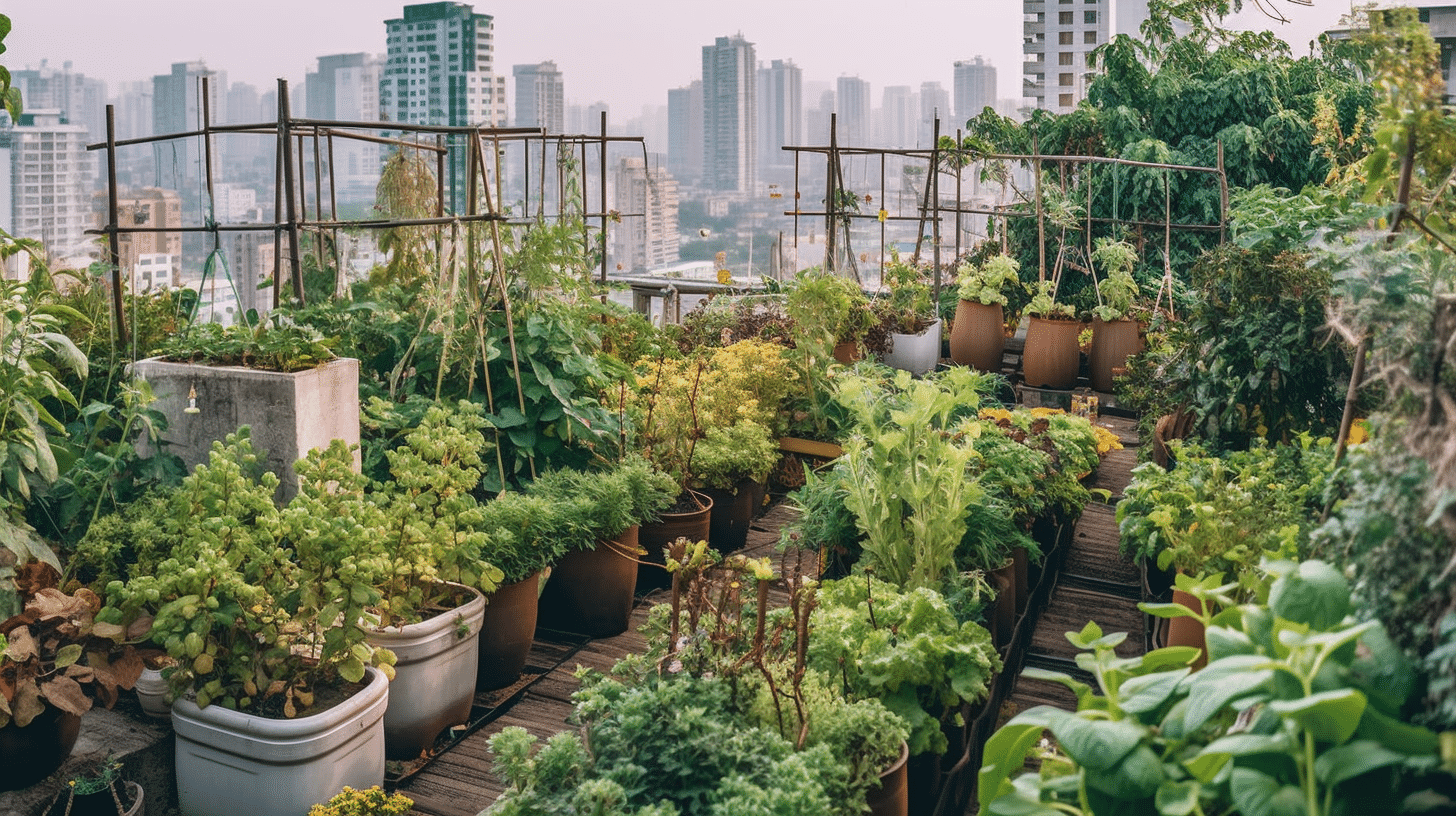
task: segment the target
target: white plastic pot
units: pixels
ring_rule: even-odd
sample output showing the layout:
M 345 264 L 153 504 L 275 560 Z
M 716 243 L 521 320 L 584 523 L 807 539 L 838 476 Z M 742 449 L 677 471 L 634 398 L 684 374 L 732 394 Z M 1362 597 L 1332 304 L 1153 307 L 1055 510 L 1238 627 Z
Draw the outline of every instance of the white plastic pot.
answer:
M 326 802 L 346 785 L 360 790 L 383 783 L 385 765 L 383 719 L 389 700 L 389 683 L 381 672 L 368 667 L 366 687 L 343 702 L 314 715 L 291 719 L 269 719 L 212 705 L 202 710 L 191 700 L 178 699 L 173 706 L 178 804 L 185 816 L 301 816 L 315 804 Z
M 160 718 L 170 718 L 171 705 L 166 699 L 168 685 L 160 670 L 144 667 L 134 686 L 140 704 L 144 712 L 150 716 Z
M 893 368 L 905 370 L 917 375 L 922 375 L 933 370 L 939 362 L 941 346 L 941 321 L 938 319 L 922 333 L 913 335 L 894 333 L 890 333 L 890 349 L 882 357 L 882 363 Z
M 468 721 L 475 691 L 479 651 L 479 636 L 485 611 L 485 598 L 478 590 L 453 583 L 457 589 L 471 593 L 471 600 L 462 606 L 419 623 L 375 631 L 367 638 L 371 644 L 392 650 L 396 654 L 395 677 L 391 684 L 390 706 L 383 719 L 388 759 L 412 760 L 432 746 L 439 733 L 448 727 Z

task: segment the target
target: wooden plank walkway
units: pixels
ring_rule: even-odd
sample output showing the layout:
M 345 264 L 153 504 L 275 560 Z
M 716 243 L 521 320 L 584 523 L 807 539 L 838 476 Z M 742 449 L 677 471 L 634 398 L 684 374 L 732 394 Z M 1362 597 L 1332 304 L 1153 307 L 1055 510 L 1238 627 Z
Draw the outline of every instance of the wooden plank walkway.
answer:
M 653 604 L 667 600 L 663 590 L 638 598 L 631 630 L 619 636 L 582 643 L 547 630 L 537 630 L 538 641 L 528 660 L 528 675 L 513 688 L 478 696 L 477 708 L 499 706 L 503 711 L 457 742 L 417 773 L 401 782 L 396 789 L 415 800 L 414 813 L 423 816 L 475 816 L 499 796 L 505 785 L 492 773 L 487 741 L 507 726 L 520 726 L 542 739 L 575 727 L 567 721 L 572 711 L 571 696 L 580 686 L 573 674 L 578 664 L 606 672 L 621 657 L 644 650 L 646 643 L 636 630 Z M 1118 653 L 1135 654 L 1143 648 L 1143 618 L 1135 605 L 1142 589 L 1139 572 L 1118 557 L 1117 531 L 1112 507 L 1094 501 L 1076 524 L 1045 610 L 1031 609 L 1016 631 L 1035 626 L 1021 642 L 1025 644 L 1025 658 L 1007 670 L 1019 672 L 1021 665 L 1034 665 L 1066 671 L 1075 652 L 1062 633 L 1082 628 L 1091 613 L 1106 631 L 1128 631 L 1130 636 Z M 1133 421 L 1103 416 L 1098 423 L 1118 434 L 1128 448 L 1110 455 L 1098 470 L 1096 485 L 1119 497 L 1135 464 L 1137 438 Z M 1003 717 L 1042 703 L 1074 710 L 1075 698 L 1061 685 L 1008 677 L 1009 694 L 999 711 Z M 773 554 L 781 528 L 794 511 L 780 503 L 752 526 L 744 553 L 756 557 Z M 787 603 L 782 585 L 771 595 L 774 604 Z M 817 564 L 802 564 L 803 570 L 817 572 Z

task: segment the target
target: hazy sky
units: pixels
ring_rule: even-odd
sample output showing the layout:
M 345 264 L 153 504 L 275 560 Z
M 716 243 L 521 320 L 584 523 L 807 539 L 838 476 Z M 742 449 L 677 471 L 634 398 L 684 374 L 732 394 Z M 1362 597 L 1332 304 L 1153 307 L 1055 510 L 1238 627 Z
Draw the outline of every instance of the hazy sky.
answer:
M 954 61 L 982 55 L 997 67 L 1001 97 L 1020 96 L 1021 0 L 718 0 L 631 0 L 613 3 L 602 0 L 499 0 L 474 3 L 475 11 L 495 16 L 496 70 L 509 77 L 512 64 L 554 60 L 563 73 L 568 103 L 609 102 L 614 123 L 636 116 L 644 105 L 665 105 L 667 88 L 683 86 L 701 74 L 701 47 L 717 37 L 741 33 L 755 45 L 758 60 L 791 59 L 802 68 L 805 81 L 830 81 L 841 75 L 856 75 L 871 82 L 873 104 L 878 105 L 883 87 L 937 81 L 950 90 Z M 112 82 L 147 79 L 170 70 L 171 63 L 200 59 L 235 82 L 247 82 L 267 91 L 280 76 L 297 85 L 319 55 L 384 51 L 384 19 L 402 16 L 403 0 L 0 0 L 0 12 L 11 17 L 14 27 L 0 62 L 13 69 L 71 61 L 76 71 Z M 1282 26 L 1246 9 L 1238 24 L 1273 28 L 1304 54 L 1309 40 L 1349 11 L 1349 0 L 1314 0 L 1308 9 L 1285 0 L 1269 0 L 1294 21 Z

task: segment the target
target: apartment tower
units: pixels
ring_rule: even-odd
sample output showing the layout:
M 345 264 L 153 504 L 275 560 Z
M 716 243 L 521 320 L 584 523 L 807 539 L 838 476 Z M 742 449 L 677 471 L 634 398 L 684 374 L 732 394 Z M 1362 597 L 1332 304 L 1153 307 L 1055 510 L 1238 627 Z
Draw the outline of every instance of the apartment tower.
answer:
M 754 46 L 739 34 L 732 37 L 717 37 L 714 44 L 702 48 L 704 187 L 716 191 L 750 193 L 757 178 L 757 69 Z

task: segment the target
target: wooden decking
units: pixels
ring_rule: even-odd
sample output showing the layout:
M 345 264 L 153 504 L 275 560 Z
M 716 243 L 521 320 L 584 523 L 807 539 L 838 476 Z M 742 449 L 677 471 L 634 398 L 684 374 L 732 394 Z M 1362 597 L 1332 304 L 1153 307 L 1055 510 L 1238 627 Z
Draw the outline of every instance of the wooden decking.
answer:
M 475 730 L 456 739 L 451 746 L 422 768 L 391 768 L 395 774 L 410 773 L 397 784 L 397 790 L 415 800 L 415 813 L 431 816 L 474 816 L 498 798 L 504 785 L 492 772 L 487 743 L 492 735 L 509 726 L 520 726 L 542 739 L 570 728 L 571 694 L 580 686 L 573 674 L 578 665 L 606 671 L 621 657 L 644 650 L 646 643 L 636 630 L 653 604 L 666 599 L 661 591 L 637 599 L 632 630 L 615 637 L 589 641 L 547 630 L 538 630 L 525 677 L 511 688 L 479 695 L 473 718 Z M 1041 605 L 1034 604 L 1018 623 L 1012 647 L 1006 652 L 1009 672 L 998 685 L 1001 706 L 987 713 L 1003 716 L 1043 703 L 1074 710 L 1075 698 L 1061 685 L 1018 678 L 1021 666 L 1030 665 L 1072 672 L 1075 650 L 1062 633 L 1083 627 L 1090 615 L 1107 631 L 1128 631 L 1130 636 L 1119 652 L 1131 655 L 1143 648 L 1143 616 L 1135 607 L 1142 594 L 1139 571 L 1120 559 L 1113 507 L 1095 502 L 1087 508 L 1073 530 L 1061 537 L 1066 545 L 1049 559 L 1050 569 L 1040 584 Z M 1125 487 L 1136 458 L 1136 436 L 1133 422 L 1104 416 L 1099 423 L 1119 434 L 1127 448 L 1111 454 L 1099 469 L 1096 486 L 1111 491 L 1115 501 Z M 793 511 L 779 504 L 752 526 L 744 553 L 755 556 L 772 554 L 780 529 Z M 984 740 L 995 724 L 989 721 L 975 732 Z M 775 603 L 784 603 L 784 593 L 775 593 Z

